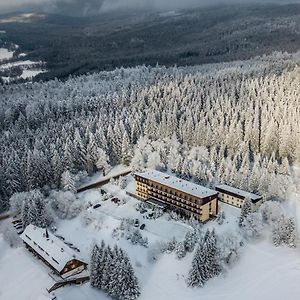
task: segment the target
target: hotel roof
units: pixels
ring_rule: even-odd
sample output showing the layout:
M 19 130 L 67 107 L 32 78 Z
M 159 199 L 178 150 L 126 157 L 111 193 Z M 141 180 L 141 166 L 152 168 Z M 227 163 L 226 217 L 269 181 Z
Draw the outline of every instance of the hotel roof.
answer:
M 217 194 L 217 192 L 208 188 L 199 185 L 182 179 L 176 177 L 171 175 L 154 170 L 150 170 L 142 173 L 135 173 L 135 175 L 139 176 L 146 179 L 165 185 L 169 187 L 183 192 L 190 195 L 200 198 L 204 198 L 212 196 Z

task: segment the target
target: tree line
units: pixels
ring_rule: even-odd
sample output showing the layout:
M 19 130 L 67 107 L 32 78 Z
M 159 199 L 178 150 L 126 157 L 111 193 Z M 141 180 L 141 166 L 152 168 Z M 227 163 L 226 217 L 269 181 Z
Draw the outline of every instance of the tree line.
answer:
M 181 68 L 149 67 L 144 66 L 70 78 L 64 82 L 57 80 L 41 83 L 20 84 L 0 87 L 1 100 L 0 113 L 0 184 L 1 210 L 7 209 L 9 197 L 15 193 L 45 187 L 54 188 L 61 187 L 62 176 L 66 186 L 70 175 L 83 171 L 89 174 L 119 163 L 128 164 L 139 167 L 145 163 L 152 165 L 158 158 L 162 168 L 169 168 L 186 177 L 192 176 L 207 184 L 214 179 L 250 189 L 268 191 L 275 178 L 279 181 L 287 182 L 291 164 L 300 160 L 300 120 L 299 93 L 297 55 L 277 53 L 247 61 Z

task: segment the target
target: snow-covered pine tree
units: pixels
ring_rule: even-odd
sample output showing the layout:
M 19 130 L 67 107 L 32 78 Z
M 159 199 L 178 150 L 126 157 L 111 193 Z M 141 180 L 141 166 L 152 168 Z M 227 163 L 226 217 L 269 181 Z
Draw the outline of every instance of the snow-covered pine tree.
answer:
M 213 229 L 210 233 L 206 239 L 205 244 L 205 248 L 206 254 L 207 255 L 203 256 L 207 258 L 206 264 L 207 274 L 207 280 L 214 277 L 218 276 L 221 273 L 222 269 L 221 265 L 219 261 L 218 250 L 217 245 L 217 241 L 214 229 Z
M 61 185 L 64 191 L 67 191 L 76 192 L 75 183 L 75 179 L 73 174 L 68 170 L 66 170 L 62 175 L 61 181 Z
M 204 278 L 203 280 L 202 275 L 203 270 L 201 270 L 201 256 L 203 252 L 204 246 L 203 241 L 204 243 L 203 238 L 199 243 L 196 249 L 192 262 L 191 268 L 189 271 L 187 281 L 187 285 L 191 287 L 202 286 L 204 282 Z
M 185 236 L 184 241 L 184 248 L 185 246 L 186 251 L 191 252 L 194 250 L 196 244 L 198 239 L 195 230 L 191 230 L 193 231 L 188 231 Z
M 245 198 L 244 201 L 244 203 L 241 209 L 241 211 L 239 219 L 239 226 L 243 226 L 243 222 L 247 216 L 249 214 L 253 211 L 251 199 L 247 198 Z
M 210 279 L 219 275 L 222 269 L 219 261 L 218 251 L 214 229 L 211 233 L 208 229 L 206 233 L 201 240 L 196 251 L 192 262 L 192 266 L 190 270 L 188 275 L 187 282 L 188 286 L 194 287 L 197 286 L 201 287 Z
M 121 149 L 121 163 L 128 166 L 130 163 L 132 156 L 132 152 L 129 138 L 127 133 L 125 130 L 123 137 Z
M 101 289 L 107 292 L 109 292 L 109 287 L 111 275 L 110 273 L 111 269 L 110 267 L 112 263 L 113 257 L 113 255 L 110 246 L 107 246 L 104 251 L 103 254 L 103 259 L 101 260 L 102 264 L 101 271 L 102 269 L 102 276 L 99 276 L 98 280 L 100 281 L 98 283 L 97 281 L 97 286 Z
M 96 243 L 93 247 L 90 260 L 90 282 L 93 287 L 97 287 L 98 273 L 99 252 L 99 247 Z
M 184 242 L 178 242 L 176 246 L 175 251 L 177 258 L 180 259 L 184 258 L 186 255 L 186 251 Z
M 133 300 L 137 299 L 140 295 L 141 294 L 139 285 L 138 280 L 135 274 L 129 258 L 125 252 L 122 257 L 122 260 L 121 265 L 122 265 L 125 272 L 119 277 L 119 280 L 121 280 L 123 284 L 123 292 L 121 295 L 120 300 Z
M 217 216 L 216 220 L 219 225 L 222 225 L 224 223 L 225 217 L 225 212 L 223 211 L 221 212 L 217 215 Z
M 273 228 L 272 234 L 273 242 L 275 246 L 279 246 L 283 244 L 286 245 L 290 247 L 296 247 L 296 239 L 297 235 L 296 230 L 293 219 L 291 218 L 286 218 L 282 215 L 277 222 L 274 223 Z
M 24 195 L 22 206 L 21 215 L 22 221 L 24 228 L 30 224 L 36 225 L 36 226 L 44 228 L 48 225 L 49 225 L 50 221 L 48 217 L 44 202 L 44 198 L 42 194 L 39 190 L 33 190 Z

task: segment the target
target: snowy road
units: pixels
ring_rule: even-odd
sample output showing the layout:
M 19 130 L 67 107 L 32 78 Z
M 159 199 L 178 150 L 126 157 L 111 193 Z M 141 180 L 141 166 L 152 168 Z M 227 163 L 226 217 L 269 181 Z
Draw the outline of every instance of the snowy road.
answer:
M 91 184 L 81 187 L 77 190 L 77 194 L 78 193 L 92 189 L 101 187 L 102 186 L 108 183 L 113 177 L 113 179 L 117 179 L 122 176 L 125 176 L 131 173 L 132 172 L 131 168 L 128 168 L 123 171 L 119 173 L 103 177 L 101 180 Z

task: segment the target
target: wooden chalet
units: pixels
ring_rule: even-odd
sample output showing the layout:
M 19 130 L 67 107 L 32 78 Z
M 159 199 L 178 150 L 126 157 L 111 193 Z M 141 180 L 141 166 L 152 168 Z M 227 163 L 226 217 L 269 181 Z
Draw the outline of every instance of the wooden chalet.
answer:
M 30 224 L 26 228 L 22 234 L 21 237 L 27 249 L 49 266 L 57 275 L 64 279 L 65 279 L 78 274 L 85 270 L 86 270 L 87 264 L 77 257 L 77 253 L 69 247 L 61 240 L 53 234 L 48 232 L 47 229 L 40 228 Z

